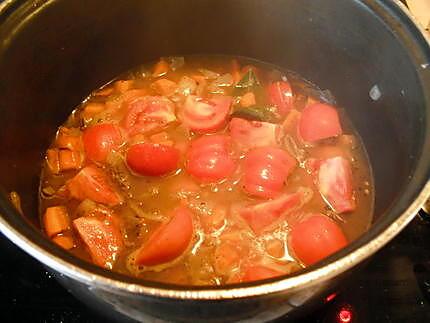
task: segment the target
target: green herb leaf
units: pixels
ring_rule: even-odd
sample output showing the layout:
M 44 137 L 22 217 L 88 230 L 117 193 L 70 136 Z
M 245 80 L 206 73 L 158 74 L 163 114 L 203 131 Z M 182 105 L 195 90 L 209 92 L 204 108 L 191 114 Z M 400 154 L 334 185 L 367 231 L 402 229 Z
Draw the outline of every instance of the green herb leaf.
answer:
M 251 88 L 256 86 L 260 86 L 260 83 L 257 77 L 252 69 L 249 69 L 245 75 L 242 78 L 236 85 L 236 88 Z
M 248 120 L 255 121 L 261 121 L 266 122 L 275 123 L 280 121 L 280 117 L 274 108 L 270 106 L 251 106 L 253 107 L 242 108 L 238 108 L 232 113 L 232 117 L 236 117 Z

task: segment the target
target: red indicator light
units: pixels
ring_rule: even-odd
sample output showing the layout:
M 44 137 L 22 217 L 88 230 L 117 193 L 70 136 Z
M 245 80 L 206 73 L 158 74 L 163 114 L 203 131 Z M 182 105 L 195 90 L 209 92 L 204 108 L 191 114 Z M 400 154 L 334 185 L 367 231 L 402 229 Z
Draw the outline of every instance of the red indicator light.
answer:
M 347 308 L 344 307 L 343 309 L 342 307 L 338 313 L 338 321 L 341 323 L 351 323 L 353 318 L 353 314 L 351 310 Z
M 329 295 L 325 298 L 325 302 L 327 302 L 327 303 L 332 301 L 337 295 L 336 293 L 333 293 Z

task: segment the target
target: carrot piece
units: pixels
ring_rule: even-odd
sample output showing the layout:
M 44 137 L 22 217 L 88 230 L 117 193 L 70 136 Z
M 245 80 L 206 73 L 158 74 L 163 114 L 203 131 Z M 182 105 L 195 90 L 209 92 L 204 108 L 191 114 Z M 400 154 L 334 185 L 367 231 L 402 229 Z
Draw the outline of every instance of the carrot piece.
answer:
M 58 174 L 66 170 L 79 169 L 82 167 L 83 159 L 80 151 L 75 151 L 68 149 L 60 149 L 52 148 L 47 150 L 46 156 L 46 160 L 48 167 L 53 174 Z
M 59 158 L 59 162 L 60 168 L 61 171 L 68 170 L 79 169 L 82 167 L 82 163 L 83 161 L 80 152 L 73 151 L 66 149 L 61 149 L 58 154 Z
M 165 75 L 169 70 L 169 65 L 165 60 L 161 59 L 154 67 L 153 73 L 152 75 L 153 77 L 157 77 Z
M 82 151 L 83 147 L 81 137 L 81 133 L 79 129 L 75 128 L 60 127 L 60 128 L 57 134 L 56 141 L 56 146 L 59 148 L 65 149 L 69 149 L 73 151 Z
M 160 79 L 152 83 L 152 87 L 153 87 L 155 91 L 162 95 L 167 96 L 173 95 L 176 91 L 178 87 L 176 83 L 170 80 L 166 79 Z
M 70 221 L 66 207 L 60 206 L 55 206 L 53 207 L 48 207 L 45 212 L 43 219 L 45 231 L 50 238 L 66 230 L 70 229 Z
M 256 104 L 256 100 L 255 96 L 253 92 L 247 92 L 241 97 L 240 102 L 241 106 L 244 107 L 248 107 L 252 106 Z
M 54 237 L 53 236 L 52 241 L 61 247 L 66 250 L 69 250 L 75 247 L 75 244 L 73 238 L 69 236 L 62 235 L 58 235 Z
M 134 83 L 134 81 L 132 80 L 119 80 L 114 83 L 114 88 L 118 91 L 122 93 L 123 93 L 131 89 Z

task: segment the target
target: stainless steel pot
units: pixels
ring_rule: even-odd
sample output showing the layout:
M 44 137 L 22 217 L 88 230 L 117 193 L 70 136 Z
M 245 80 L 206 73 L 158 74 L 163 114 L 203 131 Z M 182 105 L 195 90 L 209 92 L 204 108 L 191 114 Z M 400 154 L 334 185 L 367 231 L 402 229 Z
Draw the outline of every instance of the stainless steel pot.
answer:
M 110 315 L 118 314 L 141 321 L 167 320 L 182 321 L 266 321 L 286 315 L 291 318 L 331 291 L 360 264 L 392 239 L 411 220 L 430 194 L 430 49 L 428 41 L 399 2 L 386 0 L 234 0 L 199 1 L 137 0 L 120 1 L 108 0 L 85 0 L 17 1 L 3 1 L 0 10 L 0 180 L 3 192 L 0 197 L 0 229 L 10 240 L 57 273 L 58 280 L 79 298 Z M 144 281 L 109 272 L 73 257 L 50 242 L 38 230 L 37 184 L 43 154 L 56 128 L 76 105 L 93 89 L 133 66 L 160 56 L 196 53 L 216 53 L 247 56 L 266 61 L 297 71 L 306 78 L 332 91 L 351 118 L 362 136 L 370 156 L 376 183 L 375 220 L 370 230 L 343 250 L 322 262 L 292 276 L 224 287 L 184 287 Z M 7 192 L 13 190 L 21 194 L 25 217 L 20 216 L 8 202 Z

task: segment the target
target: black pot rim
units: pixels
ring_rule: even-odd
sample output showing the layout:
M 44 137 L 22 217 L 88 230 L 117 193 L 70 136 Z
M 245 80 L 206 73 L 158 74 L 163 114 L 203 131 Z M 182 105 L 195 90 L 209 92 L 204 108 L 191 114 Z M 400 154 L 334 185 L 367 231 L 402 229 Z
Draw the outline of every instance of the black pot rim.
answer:
M 84 283 L 103 289 L 128 294 L 139 294 L 157 297 L 194 300 L 213 300 L 252 297 L 287 291 L 291 292 L 329 280 L 352 268 L 379 250 L 392 239 L 411 221 L 430 195 L 430 155 L 422 153 L 418 161 L 416 170 L 408 185 L 412 202 L 403 206 L 395 205 L 386 212 L 399 214 L 394 218 L 379 222 L 363 235 L 344 249 L 320 263 L 291 276 L 271 279 L 255 283 L 243 283 L 226 286 L 198 287 L 180 286 L 154 282 L 150 282 L 111 272 L 76 258 L 56 246 L 28 224 L 16 211 L 10 203 L 5 193 L 0 195 L 0 231 L 15 244 L 29 254 L 57 272 Z M 422 83 L 426 104 L 426 135 L 423 146 L 422 152 L 430 151 L 430 39 L 415 21 L 405 6 L 398 0 L 363 0 L 362 5 L 373 11 L 393 30 L 403 30 L 397 36 L 408 49 Z M 8 15 L 19 5 L 20 1 L 9 0 L 0 5 L 0 16 Z

